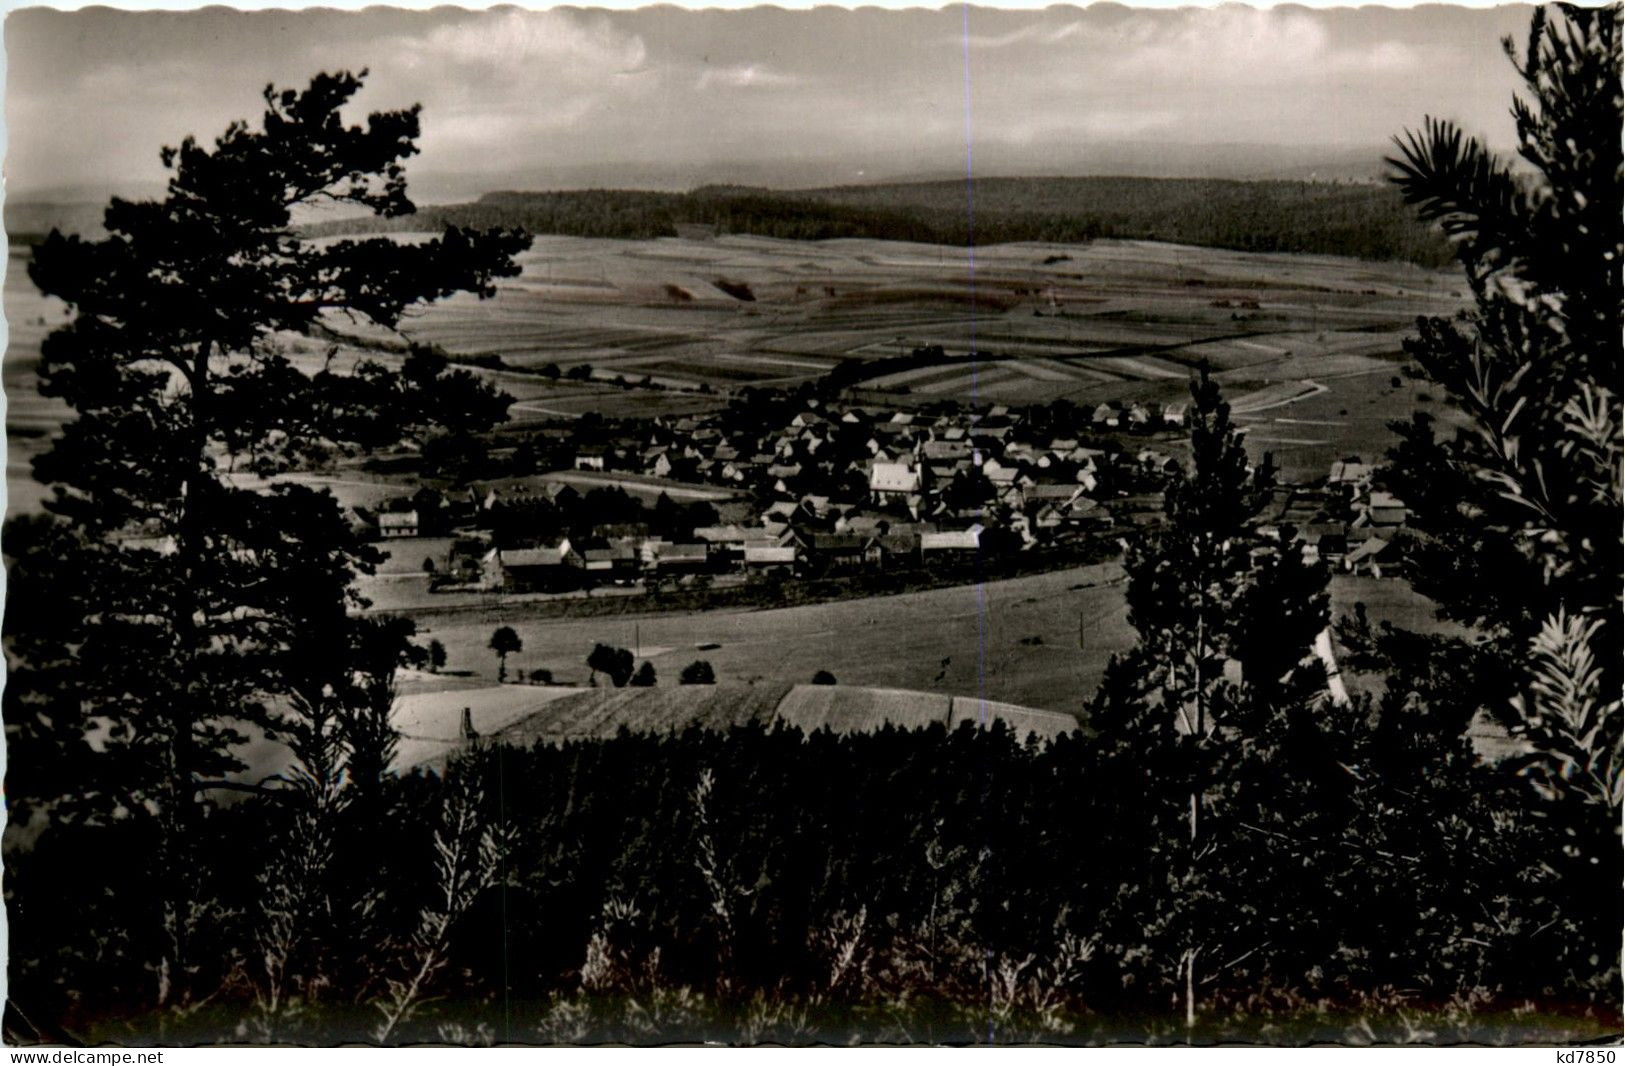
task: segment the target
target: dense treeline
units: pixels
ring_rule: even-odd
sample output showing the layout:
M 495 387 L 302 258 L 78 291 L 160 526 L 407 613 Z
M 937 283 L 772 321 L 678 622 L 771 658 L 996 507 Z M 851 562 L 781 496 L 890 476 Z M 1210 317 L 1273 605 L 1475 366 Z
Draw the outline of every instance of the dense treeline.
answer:
M 1419 751 L 1365 708 L 1327 711 L 1257 740 L 1294 773 L 1237 777 L 1213 828 L 1201 883 L 1170 877 L 1170 850 L 1147 844 L 1183 822 L 1185 779 L 1172 752 L 1134 751 L 1076 733 L 1043 747 L 996 726 L 840 735 L 751 727 L 476 752 L 450 774 L 390 780 L 378 807 L 312 822 L 293 801 L 218 808 L 200 829 L 202 850 L 234 857 L 199 869 L 197 932 L 214 948 L 188 975 L 198 1000 L 171 1023 L 168 1040 L 239 1038 L 326 1042 L 376 1039 L 394 1001 L 390 982 L 432 963 L 435 993 L 414 1004 L 389 1039 L 616 1040 L 956 1041 L 1137 1040 L 1176 1035 L 1180 930 L 1168 892 L 1182 892 L 1226 931 L 1226 955 L 1205 962 L 1203 1039 L 1251 1038 L 1273 1017 L 1277 1040 L 1358 1039 L 1402 1037 L 1394 1011 L 1428 1019 L 1443 1039 L 1509 1039 L 1518 1023 L 1472 1015 L 1486 1000 L 1523 1005 L 1532 1026 L 1584 1008 L 1573 974 L 1538 949 L 1537 922 L 1494 934 L 1496 920 L 1553 906 L 1540 881 L 1518 878 L 1533 824 L 1506 826 L 1505 801 L 1518 784 L 1457 757 L 1427 775 L 1428 803 L 1399 802 L 1418 782 Z M 152 842 L 127 824 L 64 828 L 13 861 L 12 990 L 23 1017 L 51 1019 L 72 1039 L 153 1039 L 146 1012 L 151 897 L 126 890 L 153 866 Z M 436 855 L 458 847 L 454 815 L 466 801 L 505 849 L 437 946 L 414 939 L 439 913 L 449 871 Z M 281 1002 L 273 1002 L 264 972 L 266 926 L 276 919 L 292 929 Z M 330 840 L 330 862 L 316 869 L 298 864 L 314 836 Z
M 534 233 L 590 237 L 641 238 L 676 236 L 680 225 L 707 226 L 724 233 L 807 240 L 869 238 L 957 245 L 1029 241 L 1076 243 L 1101 238 L 1157 240 L 1251 251 L 1330 254 L 1440 266 L 1450 260 L 1449 248 L 1436 231 L 1412 218 L 1395 190 L 1381 185 L 1097 177 L 1093 178 L 979 178 L 970 183 L 951 181 L 787 191 L 713 185 L 685 193 L 608 190 L 490 193 L 474 203 L 422 209 L 416 218 L 327 223 L 317 233 L 437 228 L 443 224 L 480 227 L 517 226 Z

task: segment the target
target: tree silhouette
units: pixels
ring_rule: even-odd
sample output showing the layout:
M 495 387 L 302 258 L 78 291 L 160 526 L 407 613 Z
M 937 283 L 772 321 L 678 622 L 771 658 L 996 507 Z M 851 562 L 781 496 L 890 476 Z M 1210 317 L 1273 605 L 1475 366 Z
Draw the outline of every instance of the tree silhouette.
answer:
M 716 683 L 715 673 L 710 663 L 703 660 L 698 660 L 683 668 L 680 675 L 680 684 L 689 685 L 708 685 Z
M 360 603 L 350 580 L 377 565 L 379 552 L 360 541 L 331 494 L 284 482 L 259 490 L 226 478 L 231 469 L 269 475 L 341 451 L 392 443 L 433 424 L 489 426 L 507 402 L 474 378 L 408 357 L 401 367 L 370 360 L 303 373 L 283 349 L 282 336 L 319 331 L 330 314 L 357 315 L 389 329 L 412 306 L 458 292 L 490 295 L 529 238 L 456 229 L 417 244 L 378 239 L 315 243 L 300 238 L 292 219 L 306 205 L 335 202 L 390 217 L 410 213 L 401 161 L 416 151 L 418 109 L 372 114 L 363 125 L 346 125 L 338 112 L 362 85 L 359 76 L 319 74 L 305 90 L 266 90 L 261 124 L 235 123 L 209 146 L 190 138 L 161 154 L 171 178 L 160 201 L 111 200 L 103 218 L 107 236 L 93 241 L 53 232 L 37 248 L 28 272 L 41 291 L 66 301 L 74 317 L 42 343 L 41 392 L 64 401 L 76 416 L 35 464 L 36 477 L 53 488 L 48 518 L 7 541 L 33 558 L 22 559 L 7 618 L 15 661 L 4 705 L 14 757 L 37 767 L 7 780 L 13 803 L 50 806 L 62 818 L 152 817 L 159 827 L 153 857 L 166 945 L 154 964 L 160 1001 L 184 1000 L 191 971 L 187 943 L 196 864 L 189 856 L 202 798 L 240 764 L 232 752 L 245 722 L 284 732 L 295 689 L 345 691 L 356 664 L 340 654 L 307 655 L 315 640 L 348 649 L 346 610 Z M 87 744 L 91 728 L 110 728 L 110 743 Z M 58 608 L 35 613 L 42 598 L 58 599 Z
M 587 664 L 593 673 L 604 673 L 610 678 L 614 687 L 625 687 L 633 675 L 635 659 L 630 650 L 597 643 L 588 656 Z
M 428 662 L 432 672 L 438 672 L 445 667 L 447 660 L 447 654 L 445 646 L 437 639 L 432 639 L 428 646 Z
M 657 674 L 652 662 L 644 661 L 629 682 L 633 687 L 654 687 L 657 683 Z
M 1474 627 L 1475 639 L 1397 633 L 1385 641 L 1393 691 L 1405 694 L 1436 733 L 1458 735 L 1476 715 L 1489 715 L 1528 745 L 1528 753 L 1502 765 L 1521 774 L 1532 818 L 1546 827 L 1519 883 L 1535 889 L 1533 925 L 1560 930 L 1552 950 L 1603 987 L 1618 983 L 1618 969 L 1595 966 L 1597 958 L 1619 962 L 1617 894 L 1600 886 L 1619 881 L 1621 808 L 1622 562 L 1621 272 L 1621 18 L 1618 4 L 1592 9 L 1560 5 L 1535 10 L 1521 57 L 1510 38 L 1505 44 L 1524 86 L 1513 107 L 1523 172 L 1517 172 L 1449 122 L 1431 119 L 1399 141 L 1392 178 L 1423 219 L 1438 223 L 1452 242 L 1474 298 L 1474 310 L 1456 320 L 1424 319 L 1405 348 L 1426 378 L 1445 389 L 1467 422 L 1438 433 L 1434 420 L 1420 413 L 1403 426 L 1389 481 L 1411 511 L 1403 546 L 1419 590 L 1437 603 L 1441 616 Z
M 1170 480 L 1165 497 L 1166 522 L 1131 545 L 1125 562 L 1129 616 L 1139 641 L 1129 655 L 1111 662 L 1090 712 L 1090 726 L 1098 735 L 1101 780 L 1129 789 L 1150 778 L 1146 802 L 1135 803 L 1115 820 L 1130 840 L 1157 842 L 1143 861 L 1151 877 L 1171 892 L 1153 923 L 1131 918 L 1120 930 L 1126 952 L 1173 961 L 1156 974 L 1183 1003 L 1187 1028 L 1195 1025 L 1201 988 L 1226 956 L 1240 956 L 1250 931 L 1249 906 L 1230 880 L 1258 849 L 1255 840 L 1236 840 L 1236 812 L 1257 783 L 1277 775 L 1270 737 L 1280 723 L 1324 690 L 1324 673 L 1300 666 L 1327 622 L 1326 574 L 1304 564 L 1299 548 L 1261 537 L 1256 524 L 1275 480 L 1269 457 L 1254 469 L 1226 405 L 1204 364 L 1191 384 L 1190 437 L 1193 463 Z M 1227 676 L 1227 662 L 1240 666 L 1239 676 Z
M 499 659 L 499 683 L 506 680 L 506 660 L 508 655 L 520 652 L 523 646 L 521 639 L 512 627 L 502 626 L 494 631 L 488 644 L 489 649 L 495 652 Z

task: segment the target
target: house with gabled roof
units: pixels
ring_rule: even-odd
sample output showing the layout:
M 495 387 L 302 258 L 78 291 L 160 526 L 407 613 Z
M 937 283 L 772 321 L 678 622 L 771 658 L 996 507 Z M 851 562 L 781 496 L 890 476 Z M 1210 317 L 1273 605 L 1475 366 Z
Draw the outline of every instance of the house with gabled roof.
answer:
M 640 559 L 636 544 L 628 538 L 596 547 L 582 549 L 579 554 L 581 568 L 594 581 L 625 582 L 635 577 L 640 570 Z
M 919 547 L 919 534 L 911 531 L 889 531 L 868 536 L 864 549 L 864 562 L 869 569 L 881 571 L 912 567 L 918 564 L 920 556 Z
M 888 520 L 877 515 L 851 511 L 840 516 L 834 523 L 834 533 L 848 533 L 867 536 L 875 535 L 888 527 Z
M 1035 509 L 1044 505 L 1065 506 L 1084 493 L 1084 487 L 1079 484 L 1063 484 L 1039 483 L 1022 487 L 1022 499 L 1029 509 Z
M 920 549 L 922 556 L 928 558 L 933 555 L 973 553 L 979 550 L 984 527 L 979 524 L 973 524 L 967 529 L 924 533 L 920 534 Z
M 878 502 L 888 502 L 920 493 L 923 485 L 921 468 L 907 463 L 897 462 L 875 462 L 869 468 L 869 486 L 872 497 Z
M 383 512 L 378 515 L 378 527 L 380 536 L 385 539 L 390 539 L 416 537 L 419 532 L 419 514 L 415 509 L 401 512 Z
M 803 556 L 817 572 L 847 572 L 861 569 L 864 563 L 864 553 L 868 538 L 857 534 L 825 532 L 798 532 L 795 537 Z
M 555 545 L 531 548 L 493 549 L 486 561 L 496 576 L 494 585 L 516 590 L 547 591 L 562 591 L 579 587 L 582 559 L 566 538 Z M 488 567 L 482 564 L 482 576 Z
M 1393 529 L 1404 525 L 1408 517 L 1408 509 L 1398 497 L 1389 492 L 1378 490 L 1370 493 L 1366 508 L 1372 526 L 1379 529 Z
M 750 544 L 744 549 L 742 563 L 747 573 L 791 573 L 796 567 L 799 560 L 799 548 L 794 544 L 781 545 L 773 544 Z
M 933 463 L 952 462 L 970 457 L 972 450 L 969 442 L 964 440 L 953 440 L 933 439 L 925 442 L 920 450 L 925 459 Z
M 1332 462 L 1327 479 L 1328 487 L 1343 487 L 1354 490 L 1362 489 L 1370 483 L 1374 470 L 1356 457 Z
M 663 540 L 645 543 L 644 558 L 646 568 L 661 574 L 693 573 L 705 570 L 709 563 L 709 548 L 704 542 L 690 543 L 675 543 Z
M 1343 558 L 1343 566 L 1349 572 L 1381 578 L 1386 573 L 1390 576 L 1396 576 L 1399 571 L 1399 553 L 1390 540 L 1371 536 L 1354 545 Z

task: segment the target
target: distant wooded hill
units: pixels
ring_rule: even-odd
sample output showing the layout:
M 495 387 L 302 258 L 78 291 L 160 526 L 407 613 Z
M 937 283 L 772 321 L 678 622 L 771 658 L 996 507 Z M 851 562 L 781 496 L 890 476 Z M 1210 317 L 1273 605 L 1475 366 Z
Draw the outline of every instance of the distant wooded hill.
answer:
M 1376 184 L 1087 177 L 1083 178 L 993 178 L 784 191 L 734 186 L 707 186 L 685 193 L 614 190 L 489 193 L 472 203 L 422 208 L 415 217 L 333 221 L 309 228 L 311 235 L 437 229 L 445 224 L 517 227 L 539 234 L 633 239 L 677 236 L 680 227 L 701 226 L 721 233 L 807 240 L 866 238 L 958 245 L 1034 241 L 1071 243 L 1100 238 L 1143 239 L 1252 251 L 1328 254 L 1442 266 L 1452 254 L 1441 234 L 1411 217 L 1394 188 Z

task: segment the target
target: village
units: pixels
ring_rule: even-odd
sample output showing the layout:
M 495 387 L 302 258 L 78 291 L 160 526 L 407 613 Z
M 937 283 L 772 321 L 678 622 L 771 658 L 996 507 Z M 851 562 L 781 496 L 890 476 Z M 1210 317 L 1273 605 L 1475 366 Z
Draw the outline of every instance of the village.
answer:
M 747 390 L 722 410 L 694 415 L 547 425 L 515 449 L 492 449 L 493 468 L 517 454 L 548 471 L 465 481 L 392 499 L 360 517 L 399 556 L 419 537 L 451 538 L 442 557 L 424 557 L 433 591 L 589 596 L 607 588 L 622 595 L 780 583 L 797 578 L 860 584 L 879 575 L 922 583 L 1072 566 L 1117 555 L 1132 529 L 1161 521 L 1163 489 L 1185 447 L 1187 405 L 1128 402 L 1081 409 L 1063 400 L 1046 406 L 935 404 L 923 409 L 902 409 L 799 392 Z M 1312 485 L 1279 485 L 1263 533 L 1300 542 L 1305 558 L 1347 573 L 1398 576 L 1390 544 L 1407 517 L 1403 502 L 1376 486 L 1378 469 L 1350 455 Z

